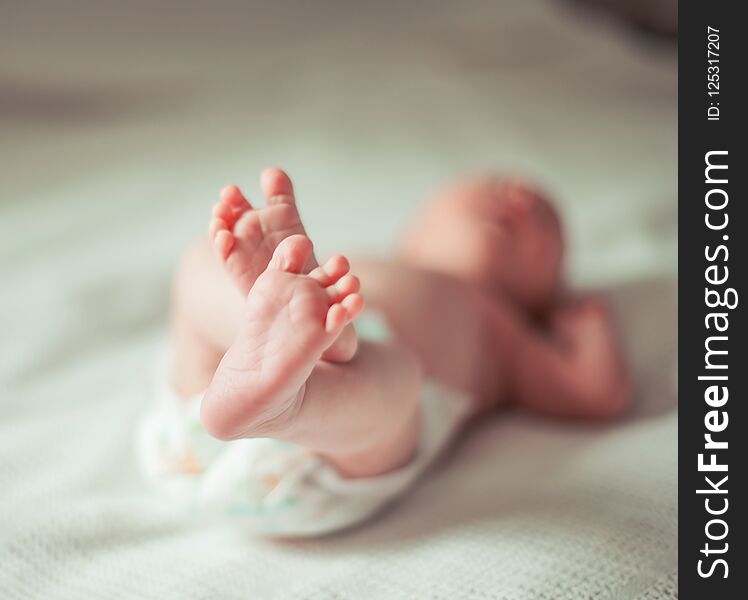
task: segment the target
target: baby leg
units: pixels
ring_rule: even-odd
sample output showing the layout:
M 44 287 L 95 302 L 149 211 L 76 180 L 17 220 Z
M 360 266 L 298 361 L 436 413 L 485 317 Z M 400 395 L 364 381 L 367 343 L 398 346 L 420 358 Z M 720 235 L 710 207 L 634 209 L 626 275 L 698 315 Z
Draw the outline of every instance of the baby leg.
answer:
M 300 272 L 311 251 L 311 244 L 305 236 L 295 235 L 286 239 L 278 246 L 266 271 L 257 279 L 248 296 L 234 342 L 223 357 L 201 404 L 201 419 L 206 430 L 217 438 L 228 440 L 249 437 L 271 437 L 295 443 L 324 456 L 347 477 L 363 477 L 384 473 L 408 462 L 415 449 L 418 433 L 418 412 L 421 389 L 420 370 L 414 356 L 396 345 L 364 344 L 353 360 L 341 364 L 319 359 L 363 307 L 356 277 L 347 274 L 347 261 L 338 256 L 305 276 Z
M 514 350 L 514 338 L 519 332 L 519 317 L 513 307 L 482 288 L 448 275 L 398 263 L 369 260 L 353 260 L 354 269 L 361 279 L 362 291 L 368 306 L 383 313 L 398 338 L 419 360 L 427 376 L 465 393 L 472 399 L 474 413 L 497 405 L 506 400 L 511 374 L 509 357 Z
M 200 240 L 189 249 L 182 260 L 175 279 L 172 310 L 173 351 L 171 381 L 180 395 L 187 397 L 205 390 L 223 354 L 234 339 L 246 296 L 256 279 L 266 268 L 275 249 L 281 241 L 294 234 L 304 234 L 304 228 L 297 209 L 294 191 L 289 177 L 280 169 L 268 168 L 261 173 L 260 181 L 265 200 L 265 207 L 254 208 L 237 187 L 230 185 L 222 190 L 220 200 L 214 207 L 209 230 L 210 240 Z M 350 359 L 355 352 L 356 342 L 352 328 L 348 327 L 325 353 L 325 359 L 342 362 Z M 311 253 L 302 269 L 305 274 L 318 266 L 315 256 Z
M 611 315 L 602 302 L 595 298 L 566 303 L 552 312 L 550 331 L 540 330 L 512 305 L 501 301 L 500 297 L 445 275 L 396 264 L 362 261 L 354 263 L 369 305 L 382 311 L 403 343 L 417 356 L 427 375 L 470 395 L 475 413 L 509 402 L 549 415 L 585 418 L 612 418 L 618 416 L 629 406 L 631 399 L 631 382 Z
M 209 239 L 205 238 L 195 242 L 184 255 L 176 272 L 172 290 L 171 323 L 171 371 L 168 377 L 174 389 L 181 397 L 190 398 L 206 389 L 223 355 L 235 337 L 245 300 L 226 274 L 212 250 Z
M 509 306 L 497 307 L 501 302 L 496 297 L 447 275 L 395 263 L 372 260 L 356 260 L 352 267 L 362 281 L 362 292 L 370 307 L 383 313 L 405 349 L 416 358 L 428 376 L 466 393 L 482 408 L 493 406 L 505 397 L 507 376 L 504 354 L 512 351 L 512 339 L 516 318 Z M 207 240 L 200 240 L 188 250 L 177 273 L 174 289 L 172 315 L 173 361 L 171 380 L 174 387 L 185 398 L 202 392 L 207 388 L 224 354 L 234 341 L 245 305 L 245 300 L 227 276 Z

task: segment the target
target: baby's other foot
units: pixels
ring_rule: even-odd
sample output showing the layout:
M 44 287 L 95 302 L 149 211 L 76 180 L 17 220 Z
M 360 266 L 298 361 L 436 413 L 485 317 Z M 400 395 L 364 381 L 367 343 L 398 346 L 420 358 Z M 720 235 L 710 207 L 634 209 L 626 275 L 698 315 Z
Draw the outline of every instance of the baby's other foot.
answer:
M 229 185 L 222 190 L 220 200 L 214 207 L 209 232 L 215 250 L 227 273 L 245 298 L 258 277 L 266 268 L 279 244 L 288 237 L 297 234 L 306 235 L 297 207 L 293 185 L 288 175 L 280 169 L 270 167 L 261 172 L 260 183 L 267 205 L 262 208 L 254 208 L 236 185 Z M 346 362 L 353 357 L 357 349 L 357 341 L 353 328 L 347 328 L 325 353 L 324 358 L 334 362 Z M 311 251 L 299 272 L 305 275 L 318 267 L 318 261 Z
M 305 233 L 296 205 L 293 187 L 289 177 L 281 169 L 267 168 L 261 175 L 261 186 L 266 199 L 266 207 L 254 209 L 236 185 L 228 185 L 222 190 L 219 202 L 214 206 L 209 231 L 216 253 L 225 266 L 227 272 L 245 297 L 256 279 L 266 268 L 275 250 L 280 242 L 291 235 Z M 311 252 L 302 272 L 308 272 L 317 266 L 314 256 Z
M 305 382 L 325 351 L 332 346 L 343 330 L 363 310 L 363 298 L 358 294 L 359 280 L 349 273 L 348 261 L 342 256 L 334 257 L 308 274 L 302 272 L 312 253 L 312 243 L 304 235 L 292 235 L 278 245 L 266 270 L 258 277 L 247 298 L 246 310 L 235 341 L 223 358 L 204 397 L 201 407 L 201 418 L 207 431 L 220 439 L 235 439 L 245 437 L 272 436 L 289 423 L 303 400 Z

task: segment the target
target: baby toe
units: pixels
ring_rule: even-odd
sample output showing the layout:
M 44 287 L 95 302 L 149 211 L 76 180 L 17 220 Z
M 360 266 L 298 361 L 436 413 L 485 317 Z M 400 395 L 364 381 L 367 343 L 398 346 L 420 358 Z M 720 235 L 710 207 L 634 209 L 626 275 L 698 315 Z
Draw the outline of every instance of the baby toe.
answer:
M 268 205 L 284 203 L 291 204 L 295 203 L 294 191 L 292 183 L 288 175 L 280 169 L 273 167 L 268 167 L 261 172 L 260 179 L 260 184 Z
M 355 319 L 363 310 L 365 305 L 364 300 L 362 295 L 358 293 L 350 293 L 339 303 L 345 308 L 350 320 Z
M 327 287 L 333 284 L 346 274 L 351 269 L 348 261 L 343 255 L 337 255 L 332 257 L 322 265 L 310 272 L 309 276 L 316 280 L 322 287 Z
M 211 221 L 209 225 L 209 236 L 211 240 L 215 240 L 218 233 L 223 230 L 227 230 L 228 228 L 227 224 L 223 218 L 214 217 Z
M 328 311 L 326 319 L 325 328 L 328 333 L 336 335 L 340 333 L 344 327 L 356 318 L 361 312 L 364 306 L 363 298 L 360 294 L 352 293 L 343 298 L 341 302 L 333 304 Z
M 221 201 L 233 209 L 238 211 L 243 212 L 252 208 L 247 198 L 244 196 L 239 187 L 233 184 L 229 184 L 222 189 L 220 193 Z
M 225 261 L 233 249 L 234 243 L 234 237 L 231 232 L 226 229 L 222 229 L 216 233 L 214 240 L 214 248 L 220 259 Z
M 313 249 L 312 243 L 305 235 L 297 234 L 285 238 L 278 246 L 275 250 L 269 266 L 271 268 L 284 271 L 289 273 L 300 274 Z
M 350 320 L 346 309 L 340 304 L 333 304 L 328 311 L 325 324 L 325 329 L 328 334 L 336 334 L 340 333 L 349 320 Z
M 342 277 L 335 283 L 327 287 L 327 292 L 331 302 L 334 303 L 339 302 L 350 294 L 358 292 L 360 288 L 360 280 L 354 275 L 348 273 Z
M 227 202 L 221 200 L 213 206 L 212 211 L 212 217 L 218 219 L 222 219 L 227 225 L 231 226 L 235 220 L 233 211 Z

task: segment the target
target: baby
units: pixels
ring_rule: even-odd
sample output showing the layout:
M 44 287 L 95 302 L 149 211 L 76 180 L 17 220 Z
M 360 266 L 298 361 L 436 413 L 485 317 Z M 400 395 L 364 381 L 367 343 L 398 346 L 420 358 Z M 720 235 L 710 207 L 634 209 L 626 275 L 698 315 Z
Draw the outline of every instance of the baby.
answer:
M 201 510 L 211 507 L 236 515 L 261 534 L 285 536 L 315 535 L 350 526 L 370 516 L 404 492 L 468 420 L 510 403 L 549 416 L 608 420 L 621 414 L 629 404 L 631 386 L 608 310 L 598 298 L 575 298 L 564 291 L 561 269 L 564 242 L 558 214 L 541 194 L 522 182 L 489 178 L 469 180 L 445 189 L 430 203 L 404 237 L 395 261 L 353 261 L 339 254 L 319 264 L 301 220 L 291 179 L 280 169 L 268 168 L 260 176 L 264 207 L 253 206 L 236 186 L 226 186 L 213 210 L 208 236 L 185 253 L 174 284 L 170 381 L 141 428 L 139 447 L 146 474 L 172 495 Z

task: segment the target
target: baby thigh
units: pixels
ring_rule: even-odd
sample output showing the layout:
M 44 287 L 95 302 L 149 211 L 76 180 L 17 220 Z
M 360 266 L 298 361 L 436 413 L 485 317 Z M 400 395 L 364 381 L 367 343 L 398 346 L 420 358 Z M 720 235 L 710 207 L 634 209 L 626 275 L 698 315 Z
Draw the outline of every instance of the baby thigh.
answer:
M 427 376 L 465 393 L 474 399 L 476 411 L 492 406 L 502 401 L 505 396 L 507 361 L 503 359 L 511 349 L 511 336 L 514 329 L 512 315 L 497 304 L 496 300 L 475 287 L 451 276 L 393 262 L 362 260 L 354 262 L 354 268 L 361 280 L 362 290 L 367 306 L 383 313 L 399 340 L 418 357 Z
M 233 341 L 243 309 L 243 298 L 224 272 L 214 255 L 207 238 L 195 241 L 185 252 L 179 264 L 173 282 L 171 306 L 171 380 L 176 390 L 183 396 L 190 396 L 204 390 L 208 385 L 223 355 Z

